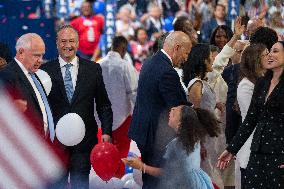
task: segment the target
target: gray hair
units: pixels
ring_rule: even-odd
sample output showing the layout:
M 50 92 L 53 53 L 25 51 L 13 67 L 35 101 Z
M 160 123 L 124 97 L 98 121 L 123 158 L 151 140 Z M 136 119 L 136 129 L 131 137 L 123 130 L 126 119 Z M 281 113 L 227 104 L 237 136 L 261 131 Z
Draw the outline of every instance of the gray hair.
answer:
M 65 29 L 69 29 L 73 30 L 76 34 L 77 35 L 77 39 L 79 39 L 79 36 L 78 31 L 72 26 L 67 24 L 65 25 L 58 26 L 60 27 L 58 28 L 56 34 L 56 38 L 58 38 L 58 36 L 59 32 Z
M 32 39 L 37 38 L 43 39 L 37 34 L 35 33 L 28 33 L 23 35 L 17 40 L 15 48 L 17 52 L 20 48 L 27 49 L 31 48 Z

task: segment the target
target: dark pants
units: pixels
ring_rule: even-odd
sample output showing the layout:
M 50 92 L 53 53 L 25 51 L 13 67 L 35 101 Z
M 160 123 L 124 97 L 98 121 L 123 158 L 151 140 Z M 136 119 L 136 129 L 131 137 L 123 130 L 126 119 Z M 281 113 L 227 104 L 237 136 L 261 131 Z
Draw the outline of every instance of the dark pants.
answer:
M 240 168 L 241 174 L 241 188 L 244 189 L 244 186 L 245 182 L 244 181 L 246 173 L 246 169 L 242 168 Z
M 145 149 L 138 145 L 139 151 L 140 149 L 142 161 L 146 164 L 150 166 L 157 167 L 162 167 L 164 151 L 159 151 L 151 149 Z M 148 174 L 144 174 L 142 175 L 143 185 L 142 189 L 156 189 L 159 183 L 160 179 L 156 177 L 152 176 Z
M 89 176 L 91 168 L 90 157 L 90 153 L 80 153 L 76 152 L 78 153 L 72 153 L 70 157 L 69 167 L 67 169 L 63 175 L 59 180 L 48 187 L 50 189 L 89 189 Z M 68 184 L 68 179 L 70 173 L 70 184 Z
M 70 169 L 69 167 L 70 174 L 70 178 L 71 188 L 74 189 L 89 189 L 89 176 L 91 168 L 90 157 L 90 153 L 86 152 L 82 153 L 75 153 L 71 154 L 70 163 Z

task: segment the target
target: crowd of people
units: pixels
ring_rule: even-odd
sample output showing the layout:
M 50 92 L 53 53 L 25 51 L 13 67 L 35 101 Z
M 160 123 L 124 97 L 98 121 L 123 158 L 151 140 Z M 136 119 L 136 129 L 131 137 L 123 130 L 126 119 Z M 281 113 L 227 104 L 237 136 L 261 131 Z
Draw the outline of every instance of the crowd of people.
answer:
M 16 54 L 13 60 L 7 50 L 0 52 L 0 82 L 13 98 L 15 106 L 31 121 L 42 138 L 59 151 L 66 168 L 62 177 L 48 187 L 56 189 L 69 187 L 78 189 L 89 188 L 89 176 L 91 168 L 90 156 L 92 148 L 99 142 L 112 142 L 119 151 L 124 164 L 142 171 L 143 189 L 164 188 L 179 188 L 208 189 L 216 188 L 257 189 L 284 188 L 284 130 L 283 125 L 284 106 L 282 98 L 284 90 L 284 73 L 283 2 L 278 0 L 271 2 L 271 7 L 264 1 L 244 1 L 240 6 L 240 16 L 233 20 L 226 19 L 227 2 L 221 0 L 217 2 L 201 0 L 181 1 L 122 1 L 118 1 L 118 10 L 116 22 L 116 35 L 113 37 L 111 47 L 104 57 L 100 50 L 100 38 L 104 33 L 104 15 L 94 13 L 91 1 L 81 1 L 81 15 L 73 15 L 58 26 L 56 36 L 58 55 L 56 59 L 45 62 L 43 58 L 46 50 L 45 43 L 38 34 L 28 33 L 19 37 L 16 44 Z M 55 127 L 61 117 L 69 113 L 77 113 L 84 122 L 86 131 L 84 138 L 79 144 L 69 147 L 60 143 L 55 135 Z M 44 70 L 50 77 L 52 84 L 51 90 L 48 94 L 36 72 L 40 69 Z M 141 153 L 141 158 L 135 157 L 127 158 L 131 139 L 135 141 Z M 165 31 L 164 18 L 173 15 L 172 31 Z M 115 176 L 122 177 L 125 173 L 125 166 L 120 166 Z M 97 140 L 98 125 L 102 132 L 101 141 Z

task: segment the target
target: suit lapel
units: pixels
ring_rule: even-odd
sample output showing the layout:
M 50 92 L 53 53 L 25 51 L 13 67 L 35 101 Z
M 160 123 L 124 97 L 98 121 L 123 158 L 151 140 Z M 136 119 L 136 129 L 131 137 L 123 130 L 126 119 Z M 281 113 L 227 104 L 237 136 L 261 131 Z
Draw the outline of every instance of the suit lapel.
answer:
M 172 67 L 173 67 L 172 63 L 168 57 L 161 51 L 156 52 L 159 53 L 158 55 L 163 58 L 163 59 L 167 61 L 168 64 Z
M 85 75 L 86 75 L 85 73 L 87 72 L 86 65 L 83 63 L 81 58 L 79 58 L 79 67 L 78 72 L 76 85 L 74 93 L 72 98 L 71 105 L 74 104 L 80 92 L 83 85 L 84 85 Z
M 61 93 L 65 101 L 69 104 L 69 102 L 66 94 L 63 78 L 59 62 L 58 58 L 56 61 L 56 63 L 54 63 L 54 67 L 52 73 L 54 73 L 54 77 L 55 81 L 58 86 Z
M 22 82 L 21 82 L 23 85 L 23 90 L 29 91 L 27 92 L 30 93 L 34 99 L 37 104 L 39 104 L 38 100 L 37 99 L 36 95 L 32 86 L 29 81 L 27 77 L 16 62 L 14 61 L 12 64 L 13 69 L 17 74 L 19 78 Z
M 269 96 L 266 102 L 265 103 L 265 104 L 269 104 L 270 101 L 274 102 L 273 101 L 277 102 L 277 97 L 278 99 L 279 94 L 282 94 L 279 92 L 283 90 L 282 89 L 280 89 L 284 87 L 284 79 L 281 79 L 277 85 L 275 87 Z M 271 79 L 269 80 L 267 80 L 266 83 L 267 87 L 266 85 L 266 92 L 265 94 L 267 95 L 270 85 Z

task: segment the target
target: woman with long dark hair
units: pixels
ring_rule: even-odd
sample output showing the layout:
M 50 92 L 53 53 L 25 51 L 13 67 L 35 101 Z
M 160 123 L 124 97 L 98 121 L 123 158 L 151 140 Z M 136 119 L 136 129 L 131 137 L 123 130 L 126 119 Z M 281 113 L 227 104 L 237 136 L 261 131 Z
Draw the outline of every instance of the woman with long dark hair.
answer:
M 227 167 L 229 163 L 234 157 L 255 129 L 253 136 L 251 147 L 251 152 L 246 170 L 246 176 L 244 180 L 243 188 L 248 189 L 256 188 L 259 189 L 268 189 L 266 188 L 280 189 L 284 187 L 283 175 L 284 169 L 284 100 L 283 102 L 284 94 L 284 41 L 279 41 L 273 45 L 268 56 L 268 60 L 263 63 L 263 68 L 267 69 L 265 76 L 260 78 L 256 83 L 250 105 L 246 117 L 234 138 L 225 151 L 220 156 L 218 159 L 217 167 L 223 169 Z

